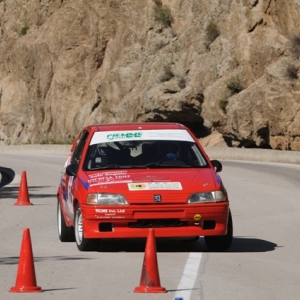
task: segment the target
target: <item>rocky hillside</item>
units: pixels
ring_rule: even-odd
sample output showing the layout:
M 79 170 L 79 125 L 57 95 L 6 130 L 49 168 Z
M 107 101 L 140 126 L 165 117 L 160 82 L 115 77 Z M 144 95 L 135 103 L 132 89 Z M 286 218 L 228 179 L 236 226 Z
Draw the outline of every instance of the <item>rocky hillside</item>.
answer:
M 47 143 L 69 142 L 85 124 L 148 121 L 171 121 L 187 124 L 206 145 L 213 140 L 206 137 L 211 135 L 221 137 L 216 143 L 237 147 L 253 147 L 300 150 L 300 83 L 298 70 L 300 65 L 300 2 L 295 0 L 100 0 L 0 0 L 0 144 Z

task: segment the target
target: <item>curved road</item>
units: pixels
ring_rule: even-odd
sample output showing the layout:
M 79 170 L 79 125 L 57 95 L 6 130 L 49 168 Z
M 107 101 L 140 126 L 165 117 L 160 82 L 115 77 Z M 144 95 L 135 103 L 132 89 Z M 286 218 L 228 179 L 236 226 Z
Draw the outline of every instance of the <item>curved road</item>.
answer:
M 234 240 L 231 249 L 225 253 L 209 253 L 201 238 L 196 242 L 176 240 L 158 240 L 156 244 L 161 286 L 168 291 L 164 294 L 143 294 L 133 293 L 134 288 L 139 286 L 145 247 L 145 240 L 106 241 L 96 252 L 79 252 L 74 243 L 62 243 L 58 240 L 56 222 L 56 191 L 62 167 L 66 156 L 50 155 L 38 155 L 0 154 L 0 166 L 6 175 L 2 176 L 0 191 L 0 207 L 1 211 L 0 230 L 2 241 L 0 245 L 0 299 L 32 299 L 34 295 L 9 293 L 9 289 L 15 285 L 22 238 L 24 228 L 30 229 L 37 283 L 44 291 L 35 299 L 89 299 L 112 300 L 151 299 L 170 300 L 180 296 L 184 300 L 239 299 L 297 299 L 299 295 L 300 262 L 299 247 L 300 219 L 299 182 L 300 166 L 279 164 L 224 161 L 221 175 L 229 193 L 234 225 Z M 26 170 L 30 200 L 33 206 L 14 206 L 18 195 L 21 172 Z

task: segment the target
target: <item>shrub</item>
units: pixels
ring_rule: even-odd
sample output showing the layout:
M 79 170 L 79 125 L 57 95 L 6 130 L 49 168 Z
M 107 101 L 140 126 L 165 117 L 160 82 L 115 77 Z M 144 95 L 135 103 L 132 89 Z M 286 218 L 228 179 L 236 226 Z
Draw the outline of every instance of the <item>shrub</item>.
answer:
M 156 5 L 158 7 L 162 7 L 162 3 L 161 0 L 153 0 L 153 1 Z
M 160 81 L 163 82 L 168 81 L 175 76 L 174 75 L 174 74 L 172 70 L 170 65 L 164 67 L 164 72 L 162 76 L 160 77 Z
M 160 50 L 161 49 L 165 46 L 167 46 L 165 45 L 167 44 L 162 41 L 161 41 L 157 43 L 155 47 L 156 51 Z
M 224 111 L 226 111 L 226 108 L 228 104 L 228 99 L 226 98 L 222 99 L 220 99 L 218 103 L 220 108 Z
M 44 107 L 40 107 L 40 110 L 42 121 L 43 122 L 45 118 L 45 111 Z
M 216 23 L 212 21 L 210 21 L 205 30 L 206 34 L 206 38 L 209 44 L 211 44 L 220 34 L 219 30 Z
M 183 78 L 180 78 L 178 82 L 178 86 L 182 89 L 184 89 L 186 86 L 186 79 L 182 77 Z
M 294 34 L 289 38 L 291 45 L 291 51 L 293 55 L 297 58 L 300 58 L 300 35 Z
M 26 23 L 21 29 L 19 33 L 20 36 L 25 36 L 27 32 L 27 31 L 29 28 L 29 27 Z
M 167 6 L 161 6 L 163 7 L 158 7 L 155 9 L 154 16 L 155 20 L 160 22 L 166 27 L 170 27 L 173 20 L 173 19 L 170 8 Z
M 227 87 L 231 92 L 233 94 L 238 93 L 243 90 L 243 88 L 241 84 L 240 76 L 239 75 L 235 75 L 235 76 L 230 77 L 225 83 Z
M 288 64 L 286 68 L 286 77 L 289 79 L 293 80 L 298 79 L 298 69 L 295 65 L 291 64 Z

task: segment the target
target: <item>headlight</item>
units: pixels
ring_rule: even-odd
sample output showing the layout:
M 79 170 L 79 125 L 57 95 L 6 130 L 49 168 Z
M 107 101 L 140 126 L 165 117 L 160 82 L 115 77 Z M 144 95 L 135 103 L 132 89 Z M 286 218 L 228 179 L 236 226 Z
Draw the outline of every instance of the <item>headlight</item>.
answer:
M 87 204 L 92 205 L 128 205 L 128 203 L 124 197 L 123 195 L 119 194 L 99 193 L 96 193 L 94 194 L 89 194 L 87 197 Z
M 213 191 L 209 192 L 206 192 L 191 194 L 188 200 L 188 203 L 192 204 L 195 203 L 205 203 L 220 202 L 227 201 L 225 194 L 221 191 Z

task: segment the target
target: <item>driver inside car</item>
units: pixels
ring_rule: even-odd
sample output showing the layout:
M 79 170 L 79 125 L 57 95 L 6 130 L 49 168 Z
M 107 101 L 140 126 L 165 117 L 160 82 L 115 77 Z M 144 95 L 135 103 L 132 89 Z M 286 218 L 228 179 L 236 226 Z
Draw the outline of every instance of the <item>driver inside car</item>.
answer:
M 167 160 L 176 160 L 178 157 L 179 147 L 177 143 L 171 142 L 163 142 L 165 143 L 161 143 L 159 149 L 160 147 L 160 152 L 161 162 Z

